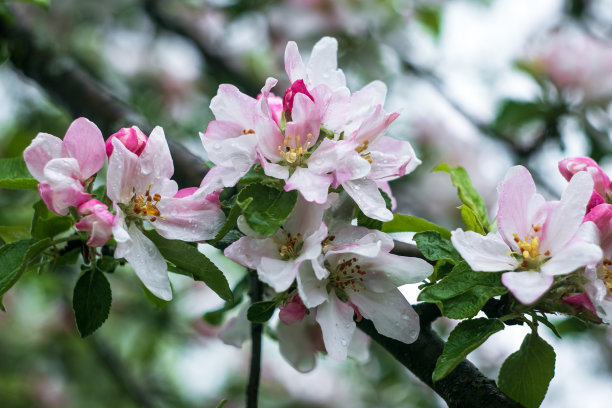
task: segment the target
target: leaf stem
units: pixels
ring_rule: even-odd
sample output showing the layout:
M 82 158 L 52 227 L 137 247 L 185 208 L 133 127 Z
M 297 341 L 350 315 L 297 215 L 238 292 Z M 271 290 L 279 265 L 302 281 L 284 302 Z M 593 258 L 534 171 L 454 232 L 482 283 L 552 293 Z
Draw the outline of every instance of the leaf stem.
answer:
M 262 333 L 263 325 L 258 323 L 251 323 L 251 331 L 252 345 L 250 365 L 249 376 L 246 393 L 246 408 L 257 408 L 261 366 L 261 351 Z M 249 281 L 250 283 L 250 292 L 251 302 L 253 303 L 261 301 L 263 297 L 263 285 L 259 280 L 256 272 L 250 271 Z

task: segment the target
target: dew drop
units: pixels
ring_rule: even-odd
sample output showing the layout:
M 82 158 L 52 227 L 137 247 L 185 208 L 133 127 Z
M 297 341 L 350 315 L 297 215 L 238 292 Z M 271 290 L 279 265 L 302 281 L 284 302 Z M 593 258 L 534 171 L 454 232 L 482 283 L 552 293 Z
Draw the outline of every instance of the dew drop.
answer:
M 347 346 L 347 341 L 343 339 L 341 341 L 342 346 Z

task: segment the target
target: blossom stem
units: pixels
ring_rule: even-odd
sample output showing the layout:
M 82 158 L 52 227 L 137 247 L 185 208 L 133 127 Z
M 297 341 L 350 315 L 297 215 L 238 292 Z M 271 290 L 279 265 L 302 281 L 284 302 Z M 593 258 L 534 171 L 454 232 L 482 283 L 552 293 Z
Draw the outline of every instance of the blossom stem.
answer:
M 261 360 L 261 348 L 263 325 L 258 323 L 251 323 L 251 355 L 249 376 L 246 394 L 246 408 L 257 408 L 259 384 L 260 382 Z M 262 300 L 263 290 L 263 284 L 258 278 L 256 272 L 251 271 L 249 277 L 251 302 L 254 303 Z

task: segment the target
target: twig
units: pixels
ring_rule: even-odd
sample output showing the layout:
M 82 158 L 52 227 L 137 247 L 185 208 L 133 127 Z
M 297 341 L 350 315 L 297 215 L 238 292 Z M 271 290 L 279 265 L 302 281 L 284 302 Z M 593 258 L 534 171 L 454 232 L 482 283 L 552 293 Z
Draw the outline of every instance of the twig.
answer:
M 402 364 L 443 398 L 451 408 L 493 407 L 500 408 L 518 408 L 522 406 L 512 400 L 500 391 L 492 380 L 484 376 L 473 364 L 466 360 L 462 362 L 445 378 L 437 382 L 433 382 L 432 375 L 437 359 L 442 354 L 443 342 L 430 328 L 431 321 L 440 315 L 435 304 L 416 304 L 415 309 L 421 318 L 421 330 L 419 336 L 413 344 L 407 344 L 385 337 L 377 332 L 372 322 L 364 319 L 358 323 L 358 327 L 384 348 Z
M 261 350 L 263 325 L 259 323 L 251 323 L 251 356 L 248 383 L 246 393 L 246 408 L 257 408 L 258 402 L 258 393 L 260 380 L 261 362 Z M 256 273 L 251 272 L 249 278 L 251 303 L 262 301 L 263 291 L 263 285 L 259 280 Z

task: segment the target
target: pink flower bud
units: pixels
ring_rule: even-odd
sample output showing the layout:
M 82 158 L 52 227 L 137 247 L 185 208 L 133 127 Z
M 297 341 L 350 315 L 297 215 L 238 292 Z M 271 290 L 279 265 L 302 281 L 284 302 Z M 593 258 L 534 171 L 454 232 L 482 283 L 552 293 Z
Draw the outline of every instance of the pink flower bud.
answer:
M 270 93 L 267 98 L 267 102 L 271 112 L 272 118 L 279 125 L 283 109 L 284 101 L 280 97 Z M 259 100 L 264 96 L 261 92 L 257 97 L 257 100 Z
M 571 305 L 578 308 L 578 309 L 583 308 L 588 310 L 595 314 L 597 314 L 596 310 L 588 295 L 585 293 L 581 293 L 566 297 L 562 299 L 563 302 Z
M 116 138 L 120 140 L 128 150 L 139 156 L 145 148 L 148 138 L 138 127 L 134 126 L 130 128 L 123 128 L 109 137 L 106 142 L 106 152 L 108 157 L 110 157 L 113 151 L 112 139 Z
M 90 233 L 90 238 L 87 243 L 87 245 L 95 247 L 103 246 L 112 235 L 112 227 L 116 216 L 109 212 L 107 206 L 94 198 L 78 206 L 78 214 L 84 217 L 74 225 L 79 231 L 86 231 Z
M 601 167 L 592 159 L 588 157 L 575 157 L 563 160 L 559 162 L 559 169 L 562 175 L 569 181 L 573 175 L 580 171 L 585 171 L 592 176 L 594 183 L 594 190 L 604 198 L 608 197 L 611 191 L 610 186 L 610 180 Z
M 301 93 L 305 94 L 307 96 L 314 102 L 314 98 L 309 92 L 303 80 L 300 79 L 294 82 L 285 92 L 283 100 L 283 111 L 291 114 L 292 111 L 294 98 L 296 94 Z
M 303 319 L 307 310 L 298 294 L 294 294 L 284 306 L 280 306 L 279 318 L 285 325 L 290 325 L 299 321 Z

